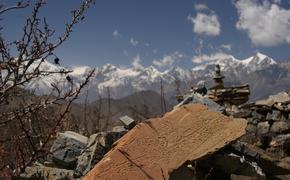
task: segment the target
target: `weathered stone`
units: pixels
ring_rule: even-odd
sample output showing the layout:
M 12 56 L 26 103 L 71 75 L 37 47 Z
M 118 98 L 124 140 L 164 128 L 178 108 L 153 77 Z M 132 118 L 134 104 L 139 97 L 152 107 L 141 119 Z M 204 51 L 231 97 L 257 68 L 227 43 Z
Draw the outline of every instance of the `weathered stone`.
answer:
M 274 133 L 281 133 L 285 132 L 289 130 L 289 124 L 287 122 L 283 121 L 278 121 L 280 122 L 274 122 L 272 126 L 271 127 L 270 131 Z
M 250 116 L 251 116 L 251 111 L 249 110 L 241 110 L 239 111 L 234 113 L 233 116 L 235 118 L 246 118 Z
M 274 103 L 273 99 L 266 99 L 262 100 L 259 100 L 255 102 L 256 107 L 257 106 L 261 106 L 272 107 L 272 106 Z
M 248 159 L 250 159 L 256 162 L 259 167 L 267 174 L 265 175 L 280 175 L 289 174 L 290 172 L 290 167 L 286 164 L 282 163 L 281 159 L 279 157 L 275 156 L 271 156 L 268 154 L 262 149 L 254 145 L 251 145 L 243 142 L 237 141 L 236 143 L 232 144 L 231 148 L 232 146 L 236 152 L 237 151 Z
M 290 97 L 288 93 L 284 92 L 282 92 L 278 93 L 279 94 L 269 96 L 270 100 L 271 99 L 276 103 L 283 103 L 288 102 L 290 101 Z
M 185 163 L 196 160 L 204 157 L 217 151 L 238 138 L 245 134 L 246 121 L 242 119 L 235 119 L 225 116 L 220 113 L 208 110 L 206 106 L 198 104 L 191 104 L 176 109 L 166 114 L 161 118 L 152 119 L 138 125 L 130 131 L 117 142 L 112 150 L 107 153 L 104 157 L 84 178 L 84 180 L 89 179 L 168 179 L 171 171 L 180 167 Z
M 64 133 L 59 133 L 50 150 L 51 154 L 49 158 L 50 159 L 59 167 L 67 169 L 74 169 L 76 165 L 77 159 L 77 158 L 81 153 L 82 150 L 86 147 L 87 141 L 88 138 L 79 134 L 72 132 L 68 131 Z
M 257 127 L 256 126 L 252 124 L 248 124 L 246 130 L 248 133 L 256 134 L 257 131 Z
M 181 106 L 188 104 L 200 104 L 208 106 L 209 109 L 215 111 L 220 112 L 224 112 L 225 110 L 225 108 L 216 103 L 207 97 L 197 93 L 192 93 L 190 94 L 185 96 L 183 101 L 174 107 L 174 109 L 175 109 Z
M 74 173 L 76 177 L 80 177 L 87 173 L 96 163 L 102 159 L 106 152 L 106 148 L 101 145 L 100 146 L 99 140 L 101 137 L 105 135 L 105 133 L 96 133 L 98 134 L 94 134 L 89 137 L 88 144 L 87 146 L 80 156 L 78 157 L 77 166 Z
M 121 118 L 120 116 L 120 121 L 124 124 L 125 128 L 129 130 L 133 128 L 136 124 L 135 120 L 131 118 L 128 116 L 122 116 Z
M 270 146 L 275 147 L 282 147 L 282 146 L 286 147 L 290 145 L 290 134 L 285 134 L 287 135 L 279 135 L 273 138 L 270 144 Z
M 90 170 L 94 167 L 94 165 L 98 163 L 103 157 L 111 148 L 113 143 L 123 136 L 123 135 L 128 131 L 121 128 L 113 128 L 114 131 L 108 132 L 102 132 L 91 135 L 89 138 L 87 146 L 82 153 L 78 158 L 77 165 L 75 172 L 75 177 L 80 177 L 84 175 Z
M 251 117 L 247 118 L 248 123 L 250 123 L 256 125 L 257 125 L 258 122 L 257 119 L 255 119 Z
M 262 121 L 266 118 L 265 117 L 263 114 L 256 112 L 258 111 L 253 111 L 252 114 L 253 119 L 257 120 L 258 121 Z
M 282 115 L 280 111 L 274 110 L 272 112 L 268 112 L 266 118 L 267 121 L 272 121 L 270 120 L 275 121 L 279 121 L 281 119 Z
M 36 179 L 49 180 L 57 180 L 72 179 L 73 177 L 73 170 L 61 169 L 49 167 L 46 167 L 42 165 L 38 165 L 34 166 L 28 167 L 24 170 L 26 171 L 20 175 L 20 178 L 23 179 L 32 180 Z
M 259 153 L 256 151 L 247 146 L 248 145 L 239 141 L 238 141 L 234 143 L 230 146 L 235 150 L 243 154 L 244 155 L 245 155 L 254 159 L 259 159 L 260 157 Z
M 257 128 L 257 130 L 258 134 L 263 135 L 263 134 L 267 134 L 269 132 L 270 126 L 268 122 L 266 121 L 267 122 L 262 122 L 258 123 Z
M 228 174 L 236 174 L 241 175 L 258 177 L 262 178 L 266 176 L 265 175 L 262 169 L 258 165 L 257 163 L 246 160 L 244 156 L 240 156 L 236 154 L 232 153 L 228 154 L 224 154 L 218 153 L 213 158 L 213 163 L 224 171 Z
M 112 129 L 113 132 L 122 132 L 129 131 L 123 127 L 125 126 L 114 126 Z
M 287 109 L 286 106 L 285 106 L 281 103 L 275 103 L 273 107 L 278 110 L 281 111 L 285 111 Z

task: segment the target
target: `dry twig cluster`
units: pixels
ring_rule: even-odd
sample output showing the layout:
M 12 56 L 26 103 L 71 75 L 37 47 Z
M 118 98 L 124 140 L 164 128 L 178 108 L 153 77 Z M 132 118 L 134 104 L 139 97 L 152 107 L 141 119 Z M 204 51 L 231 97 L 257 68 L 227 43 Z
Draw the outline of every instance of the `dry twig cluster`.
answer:
M 60 35 L 57 41 L 52 41 L 56 35 L 55 30 L 50 27 L 45 17 L 40 18 L 40 11 L 47 2 L 44 0 L 38 0 L 32 5 L 27 1 L 20 1 L 14 5 L 8 6 L 0 5 L 0 16 L 9 11 L 25 8 L 32 8 L 31 16 L 27 18 L 21 39 L 8 42 L 1 33 L 4 27 L 0 27 L 0 130 L 3 132 L 0 138 L 0 177 L 7 177 L 16 176 L 34 161 L 40 160 L 47 154 L 50 141 L 59 129 L 63 127 L 64 122 L 72 104 L 76 100 L 80 94 L 82 89 L 87 85 L 94 72 L 94 68 L 89 72 L 81 83 L 76 84 L 69 75 L 69 70 L 52 71 L 42 68 L 43 63 L 48 59 L 54 58 L 54 63 L 59 64 L 59 59 L 54 53 L 55 49 L 64 43 L 70 36 L 73 30 L 74 26 L 84 19 L 84 13 L 94 2 L 94 0 L 84 0 L 78 9 L 72 10 L 72 18 L 70 22 L 66 24 L 64 33 Z M 55 84 L 51 84 L 51 90 L 52 94 L 46 96 L 36 97 L 22 90 L 29 82 L 59 73 L 63 78 L 67 85 L 65 89 Z M 29 102 L 28 97 L 33 97 L 33 98 Z M 27 97 L 23 96 L 25 92 Z

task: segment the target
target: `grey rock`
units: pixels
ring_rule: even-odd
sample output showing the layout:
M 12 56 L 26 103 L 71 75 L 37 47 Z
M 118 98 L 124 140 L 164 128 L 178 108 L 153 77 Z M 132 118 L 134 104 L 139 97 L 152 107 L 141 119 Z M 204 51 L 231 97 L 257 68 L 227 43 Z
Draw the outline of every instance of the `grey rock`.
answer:
M 262 121 L 266 118 L 265 117 L 263 114 L 256 112 L 258 111 L 253 111 L 252 114 L 253 119 L 257 120 L 258 121 Z
M 246 128 L 246 131 L 249 133 L 256 134 L 257 130 L 257 127 L 256 126 L 252 124 L 248 124 Z
M 258 121 L 257 120 L 250 117 L 248 118 L 247 119 L 248 123 L 250 123 L 254 125 L 257 125 Z
M 288 93 L 284 92 L 281 92 L 275 95 L 269 96 L 270 100 L 271 99 L 276 103 L 283 103 L 288 102 L 290 101 L 290 97 Z
M 84 175 L 90 170 L 94 167 L 94 165 L 98 163 L 103 157 L 111 148 L 114 142 L 116 141 L 124 135 L 124 134 L 128 131 L 121 128 L 113 128 L 114 131 L 108 132 L 102 132 L 91 135 L 89 138 L 87 146 L 79 157 L 78 156 L 77 166 L 74 173 L 76 177 L 80 177 Z
M 270 141 L 270 146 L 273 147 L 279 147 L 283 146 L 286 147 L 290 145 L 290 134 L 287 134 L 283 135 L 279 135 L 273 138 L 271 142 Z
M 234 113 L 233 116 L 235 118 L 246 118 L 250 116 L 251 116 L 251 111 L 249 110 L 241 110 L 239 111 Z
M 233 149 L 241 153 L 246 156 L 250 157 L 257 160 L 260 159 L 260 154 L 256 151 L 250 148 L 246 145 L 239 141 L 236 142 L 231 145 L 231 146 Z
M 129 130 L 133 128 L 136 124 L 135 120 L 131 118 L 128 116 L 123 116 L 119 118 L 122 123 L 124 124 L 125 128 Z
M 266 118 L 266 120 L 271 121 L 269 120 L 275 121 L 279 121 L 280 120 L 282 115 L 280 111 L 274 110 L 272 112 L 268 112 Z
M 77 161 L 77 157 L 81 154 L 82 150 L 86 147 L 87 141 L 88 138 L 79 134 L 72 132 L 68 131 L 64 133 L 58 133 L 56 140 L 54 141 L 50 151 L 51 154 L 48 159 L 53 161 L 58 167 L 68 169 L 74 169 L 76 166 Z
M 80 177 L 86 174 L 92 167 L 95 164 L 102 159 L 103 156 L 105 155 L 106 151 L 105 147 L 102 146 L 99 141 L 101 137 L 105 136 L 105 133 L 98 133 L 90 136 L 88 142 L 87 146 L 80 156 L 78 157 L 77 166 L 74 173 L 76 177 Z
M 252 176 L 256 177 L 259 176 L 260 178 L 265 177 L 265 175 L 261 168 L 262 167 L 259 167 L 257 163 L 249 161 L 244 158 L 244 156 L 240 156 L 236 154 L 232 153 L 228 154 L 216 154 L 214 157 L 214 164 L 222 169 L 228 174 L 235 174 L 247 176 Z
M 257 128 L 257 130 L 258 134 L 263 135 L 263 134 L 267 134 L 268 133 L 270 128 L 270 124 L 266 121 L 267 122 L 262 122 L 258 123 Z
M 20 176 L 21 179 L 33 180 L 34 179 L 53 180 L 57 180 L 72 179 L 73 177 L 73 170 L 62 169 L 50 167 L 46 167 L 42 165 L 34 165 L 36 166 L 31 166 L 26 168 L 24 174 L 23 172 Z
M 270 131 L 274 133 L 282 133 L 288 130 L 289 130 L 289 126 L 287 122 L 283 121 L 278 121 L 280 122 L 274 122 L 272 126 L 271 127 Z
M 192 93 L 184 96 L 184 100 L 174 107 L 175 108 L 177 108 L 183 105 L 188 104 L 202 104 L 208 106 L 209 109 L 215 111 L 220 112 L 224 112 L 225 110 L 225 108 L 221 106 L 205 96 L 201 96 L 203 95 L 196 93 Z
M 125 126 L 114 126 L 112 129 L 113 132 L 124 132 L 129 131 L 123 127 Z

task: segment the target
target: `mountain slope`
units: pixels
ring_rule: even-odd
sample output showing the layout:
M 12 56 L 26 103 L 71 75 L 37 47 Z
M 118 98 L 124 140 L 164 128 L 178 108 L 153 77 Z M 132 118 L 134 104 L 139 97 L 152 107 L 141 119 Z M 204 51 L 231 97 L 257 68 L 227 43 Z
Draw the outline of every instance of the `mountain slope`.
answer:
M 96 68 L 96 72 L 89 85 L 88 92 L 90 101 L 96 100 L 100 96 L 105 97 L 109 96 L 116 99 L 124 97 L 136 92 L 147 90 L 152 90 L 158 92 L 160 92 L 162 80 L 163 89 L 167 99 L 169 99 L 175 95 L 178 88 L 182 92 L 194 85 L 200 80 L 205 80 L 208 87 L 211 86 L 213 77 L 215 64 L 220 64 L 222 72 L 226 76 L 225 80 L 226 84 L 243 84 L 247 83 L 251 85 L 253 94 L 252 98 L 254 99 L 268 94 L 268 89 L 274 90 L 276 88 L 280 89 L 285 88 L 287 90 L 288 86 L 286 82 L 289 77 L 289 67 L 275 62 L 272 58 L 260 53 L 256 53 L 255 55 L 243 60 L 240 60 L 230 55 L 210 56 L 197 58 L 192 62 L 194 63 L 193 68 L 189 69 L 178 67 L 172 67 L 164 71 L 160 71 L 153 66 L 150 66 L 145 68 L 119 67 L 109 64 Z M 47 93 L 51 83 L 59 82 L 61 86 L 65 87 L 65 77 L 57 75 L 53 75 L 42 79 L 32 82 L 25 87 L 29 89 L 36 89 L 40 93 Z M 82 67 L 75 67 L 70 75 L 76 84 L 83 79 L 90 68 L 86 66 Z M 46 62 L 44 69 L 62 69 L 64 68 Z

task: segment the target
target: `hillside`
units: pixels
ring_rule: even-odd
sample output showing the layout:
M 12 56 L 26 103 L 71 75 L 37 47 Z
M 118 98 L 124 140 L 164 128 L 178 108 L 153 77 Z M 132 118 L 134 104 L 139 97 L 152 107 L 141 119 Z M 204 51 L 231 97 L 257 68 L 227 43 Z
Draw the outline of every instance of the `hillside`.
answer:
M 213 57 L 201 57 L 194 59 L 192 68 L 171 67 L 168 69 L 161 71 L 157 68 L 152 66 L 142 68 L 126 67 L 119 67 L 111 64 L 107 64 L 101 67 L 96 67 L 96 72 L 87 89 L 89 102 L 92 102 L 100 98 L 107 98 L 109 92 L 111 98 L 117 99 L 125 97 L 137 92 L 149 90 L 160 92 L 161 84 L 161 80 L 163 85 L 165 95 L 168 101 L 177 94 L 177 87 L 182 93 L 194 85 L 200 80 L 205 80 L 208 87 L 210 87 L 212 83 L 213 72 L 215 64 L 220 64 L 222 71 L 226 77 L 225 84 L 250 84 L 252 94 L 251 99 L 253 100 L 265 97 L 270 94 L 289 89 L 289 85 L 285 82 L 289 81 L 290 73 L 289 62 L 277 62 L 266 55 L 259 53 L 245 59 L 238 59 L 230 55 Z M 33 90 L 38 94 L 46 94 L 50 88 L 52 83 L 60 84 L 61 87 L 66 88 L 67 84 L 64 77 L 52 75 L 32 82 L 26 85 L 27 89 Z M 86 66 L 80 66 L 72 69 L 70 75 L 77 87 L 78 83 L 91 68 Z M 61 70 L 66 68 L 52 64 L 46 61 L 42 68 L 46 69 Z M 83 94 L 79 102 L 84 101 L 85 95 Z

